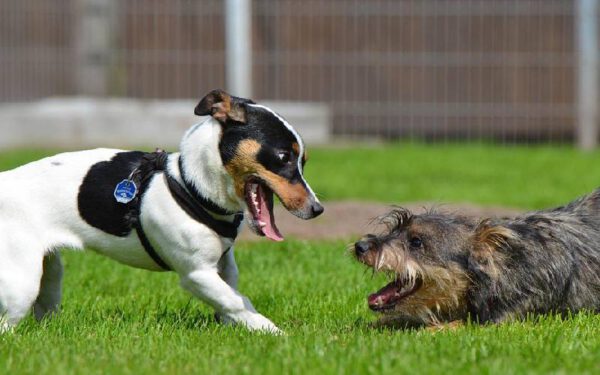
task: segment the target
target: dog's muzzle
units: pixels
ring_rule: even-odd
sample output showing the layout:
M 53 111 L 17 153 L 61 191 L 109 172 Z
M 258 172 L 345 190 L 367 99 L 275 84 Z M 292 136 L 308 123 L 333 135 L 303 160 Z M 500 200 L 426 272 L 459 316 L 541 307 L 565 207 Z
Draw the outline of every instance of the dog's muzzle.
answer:
M 313 218 L 317 217 L 323 213 L 324 212 L 324 208 L 320 202 L 316 202 L 316 201 L 311 203 L 310 212 L 310 217 L 308 218 Z
M 354 247 L 356 256 L 358 257 L 362 256 L 367 253 L 370 249 L 371 248 L 371 244 L 369 242 L 365 241 L 360 241 L 356 242 Z
M 292 214 L 302 219 L 307 220 L 312 219 L 320 215 L 324 212 L 324 208 L 322 204 L 314 199 L 311 199 L 302 209 L 289 210 Z

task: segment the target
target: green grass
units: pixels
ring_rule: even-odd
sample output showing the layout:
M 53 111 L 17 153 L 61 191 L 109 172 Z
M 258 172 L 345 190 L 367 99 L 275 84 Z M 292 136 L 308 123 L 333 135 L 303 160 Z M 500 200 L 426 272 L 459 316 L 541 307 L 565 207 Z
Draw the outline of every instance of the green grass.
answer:
M 400 144 L 402 145 L 309 150 L 310 161 L 306 169 L 307 178 L 316 192 L 326 200 L 341 199 L 364 199 L 391 203 L 416 201 L 457 202 L 469 202 L 487 205 L 501 205 L 525 208 L 542 208 L 568 201 L 579 195 L 584 194 L 600 186 L 600 152 L 586 153 L 567 147 L 538 147 L 512 146 L 503 147 L 480 144 Z
M 430 145 L 408 143 L 386 146 L 358 146 L 335 148 L 313 148 L 309 150 L 309 162 L 306 169 L 307 180 L 323 200 L 357 199 L 393 203 L 417 201 L 431 201 L 443 203 L 458 202 L 468 202 L 486 205 L 500 205 L 524 208 L 541 208 L 563 203 L 588 192 L 600 186 L 600 152 L 584 153 L 570 147 L 560 146 L 495 146 L 477 143 L 469 144 L 438 144 Z M 12 168 L 31 160 L 52 154 L 52 151 L 26 150 L 0 153 L 0 170 Z
M 286 331 L 287 336 L 279 337 L 250 333 L 242 329 L 216 325 L 209 308 L 195 300 L 179 288 L 176 275 L 152 273 L 122 266 L 94 254 L 65 252 L 65 288 L 61 315 L 40 325 L 29 317 L 12 334 L 0 335 L 0 374 L 211 374 L 230 373 L 249 374 L 460 373 L 483 374 L 510 373 L 600 373 L 600 315 L 579 314 L 564 320 L 557 317 L 543 317 L 539 320 L 483 327 L 467 326 L 452 332 L 370 330 L 368 323 L 375 319 L 366 307 L 365 296 L 384 283 L 380 277 L 374 278 L 345 253 L 346 242 L 311 242 L 289 240 L 281 244 L 264 242 L 238 244 L 237 256 L 241 274 L 240 289 L 254 301 L 257 308 Z M 377 148 L 313 149 L 306 174 L 313 187 L 327 200 L 353 198 L 391 202 L 420 200 L 463 201 L 534 208 L 565 202 L 600 185 L 600 153 L 585 154 L 566 148 L 543 147 L 539 148 L 459 145 L 401 145 Z M 0 153 L 0 169 L 7 169 L 47 154 L 42 151 Z
M 215 325 L 209 309 L 178 288 L 177 278 L 171 274 L 156 274 L 115 265 L 112 261 L 92 254 L 66 253 L 65 293 L 62 312 L 57 318 L 40 325 L 30 318 L 11 335 L 0 336 L 0 367 L 8 374 L 92 374 L 191 373 L 198 374 L 243 373 L 277 374 L 338 373 L 440 373 L 447 371 L 476 374 L 485 373 L 544 373 L 560 370 L 566 373 L 600 372 L 600 316 L 582 314 L 563 321 L 554 317 L 545 318 L 539 323 L 528 322 L 490 327 L 470 326 L 457 331 L 434 334 L 424 331 L 397 332 L 372 330 L 366 325 L 373 320 L 365 305 L 365 295 L 384 283 L 379 277 L 374 279 L 344 254 L 344 243 L 317 243 L 290 241 L 281 245 L 268 243 L 243 244 L 238 247 L 238 259 L 241 272 L 241 290 L 251 297 L 257 308 L 287 331 L 287 336 L 277 337 L 249 333 L 243 330 Z

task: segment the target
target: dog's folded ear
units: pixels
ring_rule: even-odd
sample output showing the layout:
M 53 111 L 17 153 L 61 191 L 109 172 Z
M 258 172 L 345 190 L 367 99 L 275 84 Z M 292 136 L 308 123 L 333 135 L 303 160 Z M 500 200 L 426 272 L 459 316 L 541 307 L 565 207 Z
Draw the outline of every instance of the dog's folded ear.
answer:
M 501 225 L 495 225 L 488 219 L 481 222 L 475 230 L 471 240 L 472 247 L 469 256 L 469 267 L 472 271 L 477 270 L 483 271 L 491 276 L 496 276 L 500 271 L 497 266 L 502 260 L 511 246 L 511 241 L 518 237 L 511 229 Z
M 516 233 L 506 226 L 493 224 L 491 220 L 487 219 L 481 222 L 476 229 L 471 239 L 471 246 L 468 257 L 467 266 L 472 284 L 468 293 L 469 306 L 470 314 L 481 323 L 494 320 L 497 310 L 501 308 L 504 292 L 506 288 L 505 282 L 506 266 L 506 260 L 512 250 L 514 243 L 518 241 Z
M 199 116 L 211 116 L 223 124 L 227 123 L 230 120 L 240 123 L 246 123 L 246 112 L 245 105 L 249 103 L 254 103 L 250 100 L 236 97 L 230 95 L 224 91 L 216 89 L 210 92 L 202 99 L 196 107 L 194 113 Z

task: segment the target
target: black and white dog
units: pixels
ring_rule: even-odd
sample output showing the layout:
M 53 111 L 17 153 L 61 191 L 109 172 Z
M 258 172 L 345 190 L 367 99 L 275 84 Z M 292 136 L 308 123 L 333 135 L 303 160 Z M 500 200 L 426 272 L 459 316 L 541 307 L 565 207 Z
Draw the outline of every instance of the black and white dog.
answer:
M 62 266 L 58 248 L 90 249 L 130 266 L 156 271 L 172 270 L 178 273 L 184 288 L 213 307 L 223 322 L 241 324 L 252 330 L 279 331 L 271 321 L 256 311 L 249 300 L 237 291 L 238 272 L 232 247 L 243 217 L 254 232 L 276 241 L 284 239 L 275 225 L 273 214 L 273 192 L 277 195 L 288 211 L 303 219 L 314 218 L 323 212 L 323 208 L 302 175 L 306 157 L 304 143 L 296 131 L 280 116 L 268 108 L 248 100 L 231 96 L 216 89 L 202 99 L 195 109 L 195 115 L 210 117 L 190 129 L 182 140 L 180 152 L 171 154 L 101 149 L 61 154 L 40 160 L 0 174 L 0 326 L 5 330 L 17 324 L 32 308 L 38 320 L 58 310 L 61 297 Z

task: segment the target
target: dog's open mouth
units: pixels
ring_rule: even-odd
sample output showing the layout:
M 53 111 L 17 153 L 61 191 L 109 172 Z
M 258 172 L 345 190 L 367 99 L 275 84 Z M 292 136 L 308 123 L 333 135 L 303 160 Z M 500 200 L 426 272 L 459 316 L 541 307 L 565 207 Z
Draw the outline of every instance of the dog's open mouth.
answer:
M 253 230 L 260 236 L 265 236 L 274 241 L 281 241 L 284 239 L 279 230 L 275 224 L 273 209 L 273 191 L 261 180 L 257 178 L 249 178 L 245 184 L 245 199 L 251 216 L 250 225 Z
M 404 280 L 399 278 L 397 278 L 375 293 L 369 295 L 368 300 L 369 309 L 376 311 L 384 311 L 392 309 L 404 299 L 413 294 L 422 286 L 422 282 L 421 278 L 417 278 L 413 281 Z

